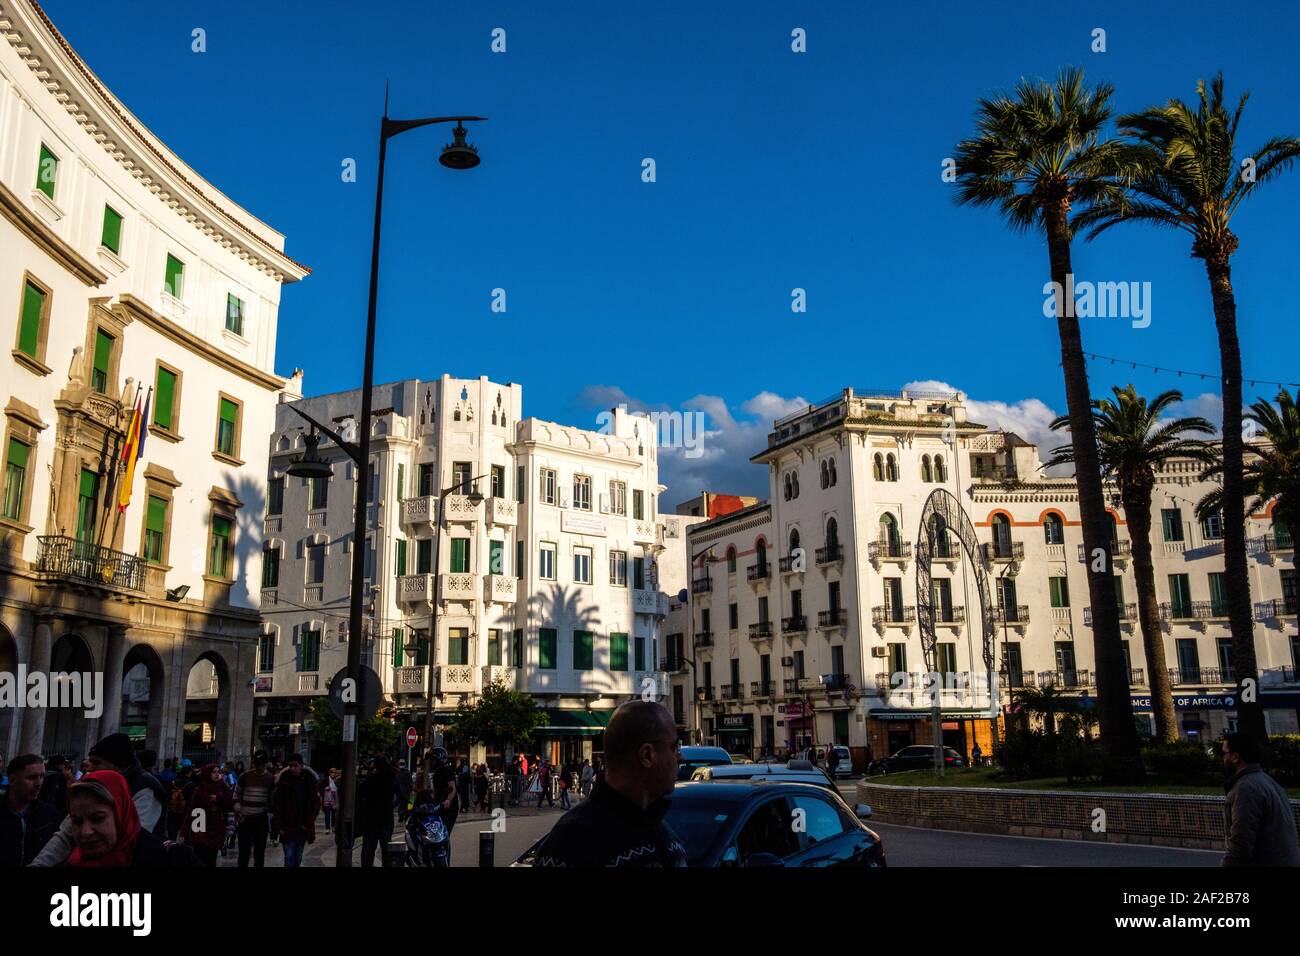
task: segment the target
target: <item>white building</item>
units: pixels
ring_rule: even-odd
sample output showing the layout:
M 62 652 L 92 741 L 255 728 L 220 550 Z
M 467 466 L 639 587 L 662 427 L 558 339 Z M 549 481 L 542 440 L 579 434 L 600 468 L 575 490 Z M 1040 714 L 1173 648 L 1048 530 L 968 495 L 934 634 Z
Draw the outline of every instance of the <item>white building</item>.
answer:
M 589 755 L 615 705 L 648 691 L 662 697 L 668 688 L 657 664 L 670 580 L 659 576 L 665 562 L 679 575 L 685 567 L 680 519 L 657 520 L 657 453 L 647 420 L 616 409 L 596 431 L 523 417 L 521 386 L 445 376 L 433 381 L 412 380 L 376 387 L 373 398 L 371 533 L 367 561 L 369 661 L 403 720 L 422 730 L 428 679 L 433 676 L 437 726 L 447 725 L 458 703 L 498 680 L 532 695 L 547 712 L 537 741 L 557 760 Z M 319 453 L 333 464 L 333 479 L 310 483 L 285 472 L 304 452 L 305 423 L 294 407 L 329 426 L 350 422 L 361 406 L 359 389 L 281 405 L 272 442 L 266 534 L 270 572 L 263 589 L 264 633 L 257 688 L 260 736 L 268 748 L 304 747 L 309 702 L 324 693 L 331 677 L 345 666 L 354 503 L 352 463 L 326 438 Z
M 0 0 L 0 332 L 11 346 L 4 381 L 4 494 L 0 525 L 0 670 L 103 672 L 108 703 L 98 720 L 67 709 L 0 712 L 0 751 L 85 754 L 89 742 L 120 727 L 163 756 L 193 749 L 238 758 L 248 754 L 266 451 L 282 380 L 273 373 L 281 284 L 302 279 L 308 270 L 284 254 L 284 237 L 221 194 L 144 127 L 82 61 L 33 0 Z M 136 398 L 150 400 L 143 455 L 135 466 L 126 510 L 116 507 L 124 478 L 121 455 Z M 220 689 L 186 704 L 186 686 L 197 663 L 197 684 Z
M 1094 687 L 1092 638 L 1074 479 L 1045 477 L 1035 445 L 967 420 L 963 394 L 858 395 L 848 388 L 835 398 L 776 421 L 767 446 L 751 459 L 769 468 L 771 499 L 688 528 L 689 553 L 698 556 L 684 628 L 673 626 L 666 640 L 679 659 L 669 669 L 685 700 L 704 700 L 683 722 L 683 733 L 746 753 L 836 742 L 882 754 L 934 738 L 921 676 L 928 670 L 919 631 L 915 546 L 927 499 L 940 487 L 955 497 L 971 521 L 994 609 L 993 657 L 1001 673 L 1001 704 L 1007 705 L 1009 688 L 1055 684 L 1081 695 Z M 1221 527 L 1194 521 L 1194 506 L 1209 489 L 1194 462 L 1174 462 L 1159 474 L 1153 509 L 1155 572 L 1162 608 L 1166 657 L 1182 732 L 1214 736 L 1233 720 L 1231 646 L 1222 588 Z M 976 741 L 990 753 L 989 695 L 978 691 L 985 672 L 980 593 L 970 556 L 954 536 L 948 553 L 935 556 L 931 568 L 940 672 L 961 676 L 944 699 L 944 733 L 948 743 L 968 753 Z M 1289 534 L 1261 513 L 1250 517 L 1252 595 L 1256 601 L 1256 642 L 1267 719 L 1272 733 L 1295 732 L 1300 695 L 1294 557 Z M 1123 513 L 1113 496 L 1120 587 L 1136 714 L 1149 713 L 1150 701 Z

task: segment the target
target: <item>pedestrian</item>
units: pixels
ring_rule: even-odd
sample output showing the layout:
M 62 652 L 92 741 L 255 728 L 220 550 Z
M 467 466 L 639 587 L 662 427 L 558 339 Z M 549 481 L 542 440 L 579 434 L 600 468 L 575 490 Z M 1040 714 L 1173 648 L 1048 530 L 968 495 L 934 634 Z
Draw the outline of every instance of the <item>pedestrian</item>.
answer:
M 60 813 L 60 819 L 67 815 L 67 793 L 70 785 L 67 759 L 56 755 L 50 759 L 40 790 L 38 798 L 42 801 L 54 807 Z
M 554 801 L 551 789 L 551 770 L 549 764 L 541 761 L 538 768 L 537 781 L 539 788 L 537 792 L 538 799 L 537 808 L 541 808 L 543 798 L 547 801 L 549 806 L 554 807 Z
M 982 766 L 983 753 L 979 743 L 977 741 L 972 748 L 971 755 L 972 766 L 975 767 Z
M 594 777 L 594 770 L 589 760 L 583 759 L 580 775 L 580 792 L 583 799 L 587 799 L 590 795 Z
M 397 789 L 398 818 L 400 822 L 405 822 L 408 812 L 408 808 L 413 788 L 413 779 L 405 759 L 399 759 L 395 777 Z
M 259 751 L 253 756 L 253 768 L 242 774 L 237 782 L 234 794 L 234 805 L 239 851 L 238 855 L 239 867 L 247 868 L 251 855 L 254 868 L 263 868 L 269 828 L 269 805 L 276 781 L 267 768 L 267 753 Z
M 519 798 L 520 779 L 520 763 L 518 755 L 508 761 L 505 768 L 505 783 L 509 806 L 517 806 Z
M 289 756 L 286 767 L 277 778 L 271 801 L 274 822 L 284 854 L 284 867 L 297 869 L 301 864 L 305 845 L 315 841 L 315 819 L 319 810 L 315 773 L 304 766 L 301 754 L 294 753 Z
M 560 794 L 560 807 L 565 810 L 571 809 L 569 792 L 570 786 L 568 775 L 567 773 L 560 774 L 558 783 Z
M 473 790 L 472 771 L 468 760 L 459 760 L 456 781 L 461 811 L 466 812 L 470 811 Z
M 331 768 L 321 781 L 320 788 L 320 797 L 324 815 L 324 825 L 326 832 L 334 832 L 334 819 L 338 796 L 338 790 L 336 779 L 338 772 L 335 768 Z
M 12 758 L 5 767 L 7 788 L 0 804 L 0 868 L 25 866 L 32 862 L 58 830 L 65 815 L 52 804 L 39 799 L 46 780 L 45 762 L 39 754 L 25 754 Z
M 658 702 L 635 700 L 617 708 L 604 733 L 606 774 L 593 785 L 592 797 L 567 812 L 535 850 L 536 867 L 685 867 L 688 863 L 683 845 L 663 819 L 669 807 L 667 798 L 675 786 L 681 750 L 672 714 Z
M 527 756 L 524 754 L 520 754 L 520 763 L 521 777 L 527 778 L 529 773 L 529 762 Z
M 487 812 L 488 808 L 489 780 L 487 773 L 487 768 L 485 764 L 478 764 L 473 780 L 475 808 L 483 812 Z
M 203 766 L 189 799 L 184 820 L 179 836 L 180 842 L 188 843 L 202 864 L 209 868 L 215 868 L 217 851 L 223 849 L 226 841 L 226 813 L 233 808 L 233 796 L 226 784 L 224 774 L 214 762 Z
M 394 806 L 397 790 L 394 772 L 386 757 L 379 755 L 372 760 L 371 771 L 358 786 L 357 803 L 357 825 L 362 838 L 361 867 L 373 867 L 375 848 L 379 848 L 382 867 L 389 866 L 389 846 L 394 828 Z
M 430 749 L 428 756 L 428 764 L 432 771 L 428 779 L 433 801 L 440 806 L 442 821 L 448 832 L 448 838 L 446 850 L 447 860 L 451 858 L 450 836 L 458 816 L 457 784 L 446 750 L 440 747 Z
M 835 781 L 839 758 L 835 748 L 833 746 L 826 748 L 826 763 L 827 765 L 826 772 L 833 783 Z
M 1222 746 L 1223 764 L 1226 776 L 1225 825 L 1226 850 L 1221 866 L 1300 866 L 1300 850 L 1298 846 L 1295 817 L 1286 792 L 1261 766 L 1259 744 L 1250 734 L 1239 732 L 1226 735 Z
M 202 865 L 190 847 L 180 843 L 165 843 L 142 825 L 127 778 L 115 770 L 96 770 L 87 773 L 69 789 L 69 815 L 73 823 L 74 847 L 66 862 L 71 868 L 140 867 L 197 867 Z

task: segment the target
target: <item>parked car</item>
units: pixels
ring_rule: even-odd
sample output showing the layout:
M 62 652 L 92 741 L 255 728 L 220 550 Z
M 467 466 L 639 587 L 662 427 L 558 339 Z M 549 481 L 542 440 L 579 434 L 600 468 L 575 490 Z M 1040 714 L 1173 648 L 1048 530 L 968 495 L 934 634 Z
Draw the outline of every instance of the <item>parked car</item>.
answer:
M 731 754 L 731 762 L 734 764 L 753 764 L 753 760 L 740 754 Z
M 930 768 L 934 766 L 934 745 L 913 745 L 902 749 L 891 756 L 875 761 L 869 769 L 869 774 L 878 774 Z M 966 762 L 963 756 L 951 747 L 943 747 L 943 759 L 946 767 L 965 767 Z
M 689 780 L 695 769 L 708 766 L 730 766 L 732 762 L 731 756 L 724 748 L 712 746 L 683 746 L 681 752 L 677 780 L 682 781 Z
M 828 788 L 788 782 L 773 776 L 758 780 L 730 782 L 685 782 L 676 785 L 664 820 L 685 847 L 689 866 L 711 868 L 784 866 L 789 867 L 838 866 L 880 868 L 887 865 L 880 836 L 863 822 L 871 816 L 871 808 L 861 803 L 851 809 L 839 795 Z M 531 866 L 541 839 L 511 864 L 518 867 Z M 803 827 L 794 827 L 795 810 L 802 811 Z
M 759 780 L 768 779 L 786 782 L 798 782 L 833 788 L 833 783 L 824 771 L 804 761 L 793 761 L 789 764 L 757 764 L 753 763 L 740 765 L 700 767 L 693 771 L 690 781 L 711 781 L 732 782 L 744 780 Z
M 852 764 L 852 756 L 848 746 L 837 745 L 827 749 L 836 757 L 836 767 L 835 776 L 838 778 L 845 778 L 852 777 L 853 773 Z

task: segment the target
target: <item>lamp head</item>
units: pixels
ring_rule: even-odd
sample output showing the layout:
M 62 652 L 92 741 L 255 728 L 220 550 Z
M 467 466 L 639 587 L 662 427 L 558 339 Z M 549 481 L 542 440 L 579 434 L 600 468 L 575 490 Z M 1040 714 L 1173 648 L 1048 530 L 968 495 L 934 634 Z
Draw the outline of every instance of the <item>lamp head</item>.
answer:
M 332 474 L 332 468 L 329 463 L 321 458 L 318 451 L 320 438 L 314 430 L 305 437 L 306 449 L 302 457 L 297 460 L 286 469 L 288 475 L 309 479 L 320 478 L 330 478 Z
M 453 131 L 453 142 L 444 146 L 439 158 L 440 164 L 450 169 L 471 169 L 480 164 L 477 148 L 466 141 L 466 130 L 459 121 Z

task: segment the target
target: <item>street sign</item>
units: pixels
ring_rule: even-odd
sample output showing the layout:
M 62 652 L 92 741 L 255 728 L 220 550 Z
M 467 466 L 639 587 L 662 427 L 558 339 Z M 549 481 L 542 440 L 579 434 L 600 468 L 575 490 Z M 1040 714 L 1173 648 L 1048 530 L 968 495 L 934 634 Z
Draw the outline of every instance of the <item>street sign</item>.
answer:
M 356 692 L 356 699 L 359 705 L 359 711 L 365 717 L 372 716 L 378 707 L 382 696 L 382 686 L 378 674 L 371 668 L 363 664 L 360 668 L 360 678 Z M 334 714 L 341 719 L 344 717 L 344 703 L 342 699 L 342 684 L 347 675 L 347 667 L 339 670 L 330 681 L 328 689 L 328 703 Z
M 407 728 L 405 738 L 408 748 L 413 748 L 416 744 L 418 740 L 418 730 L 413 726 Z
M 800 678 L 797 685 L 799 690 L 811 690 L 820 688 L 823 684 L 819 678 Z

